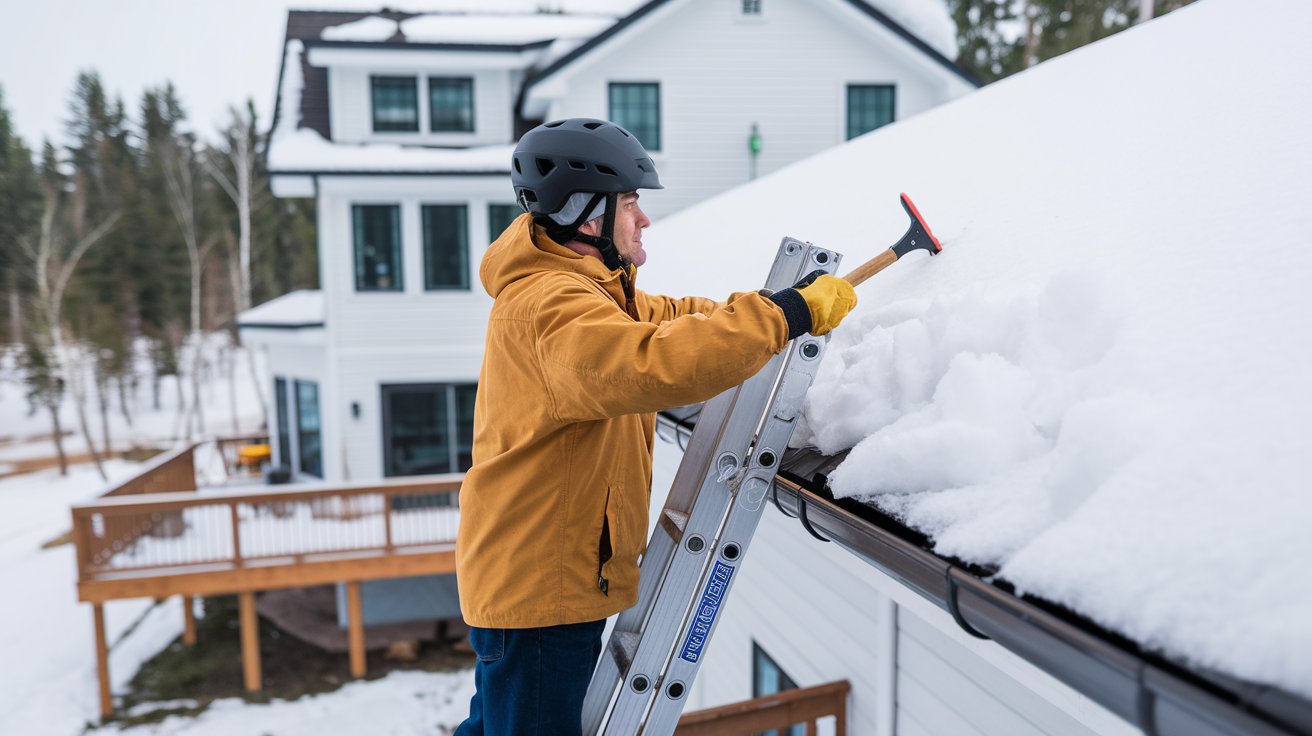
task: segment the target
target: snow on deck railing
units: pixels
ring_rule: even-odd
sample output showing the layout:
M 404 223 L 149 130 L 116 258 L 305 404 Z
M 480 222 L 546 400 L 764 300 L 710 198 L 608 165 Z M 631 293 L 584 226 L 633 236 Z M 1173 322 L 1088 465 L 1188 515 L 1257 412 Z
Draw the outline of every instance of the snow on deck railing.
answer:
M 457 495 L 463 474 L 452 474 L 342 486 L 304 485 L 295 490 L 284 485 L 278 492 L 250 491 L 198 494 L 193 491 L 106 497 L 72 508 L 74 541 L 78 547 L 79 581 L 146 574 L 164 574 L 231 569 L 249 565 L 297 564 L 313 558 L 388 554 L 437 545 L 453 545 L 458 521 Z

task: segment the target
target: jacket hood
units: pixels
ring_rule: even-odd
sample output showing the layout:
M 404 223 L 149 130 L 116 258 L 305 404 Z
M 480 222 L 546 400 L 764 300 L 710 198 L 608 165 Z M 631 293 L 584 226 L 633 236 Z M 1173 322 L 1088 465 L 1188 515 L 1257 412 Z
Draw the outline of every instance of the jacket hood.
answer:
M 618 270 L 612 271 L 596 258 L 579 254 L 550 239 L 542 228 L 533 224 L 532 216 L 526 213 L 518 217 L 497 240 L 490 245 L 482 260 L 480 268 L 480 279 L 489 296 L 496 298 L 513 283 L 545 271 L 566 271 L 578 273 L 603 285 L 610 292 L 612 285 L 620 290 Z

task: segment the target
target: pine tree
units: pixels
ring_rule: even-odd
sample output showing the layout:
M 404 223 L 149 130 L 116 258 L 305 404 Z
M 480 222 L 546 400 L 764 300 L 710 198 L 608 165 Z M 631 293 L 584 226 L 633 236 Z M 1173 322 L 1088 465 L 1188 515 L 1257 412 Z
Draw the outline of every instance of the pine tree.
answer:
M 958 30 L 958 62 L 985 82 L 992 82 L 1059 55 L 1114 34 L 1131 26 L 1140 18 L 1140 0 L 947 0 L 949 9 Z M 1188 4 L 1194 0 L 1155 0 L 1155 15 L 1161 15 Z
M 0 313 L 5 317 L 0 323 L 0 343 L 18 344 L 23 342 L 24 301 L 31 297 L 32 281 L 20 278 L 25 259 L 20 246 L 20 238 L 32 239 L 40 217 L 40 195 L 31 151 L 14 132 L 0 89 L 0 212 L 5 213 L 0 218 L 0 287 L 5 293 L 5 298 L 0 301 Z

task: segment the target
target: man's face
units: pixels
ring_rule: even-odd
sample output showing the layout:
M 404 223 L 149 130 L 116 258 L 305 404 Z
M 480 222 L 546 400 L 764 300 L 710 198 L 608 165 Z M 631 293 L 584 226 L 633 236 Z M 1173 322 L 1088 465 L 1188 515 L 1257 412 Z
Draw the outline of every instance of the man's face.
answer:
M 616 215 L 614 229 L 614 242 L 617 249 L 629 262 L 639 267 L 645 265 L 646 255 L 642 242 L 642 230 L 650 226 L 651 222 L 639 206 L 639 196 L 635 191 L 618 195 L 617 202 L 618 211 Z M 583 225 L 579 231 L 595 236 L 600 235 L 602 222 L 599 218 Z

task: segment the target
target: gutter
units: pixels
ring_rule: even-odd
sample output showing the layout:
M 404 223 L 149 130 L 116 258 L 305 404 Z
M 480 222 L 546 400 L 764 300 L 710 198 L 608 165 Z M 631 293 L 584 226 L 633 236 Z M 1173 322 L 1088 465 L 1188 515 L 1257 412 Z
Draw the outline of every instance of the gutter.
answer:
M 835 543 L 947 611 L 964 631 L 978 638 L 991 639 L 1142 730 L 1148 736 L 1312 736 L 1312 702 L 1279 689 L 1186 668 L 1141 651 L 1135 645 L 1063 609 L 1029 597 L 1019 597 L 999 583 L 985 582 L 980 570 L 940 557 L 922 546 L 926 538 L 874 508 L 849 499 L 834 499 L 824 487 L 824 470 L 831 470 L 841 458 L 824 457 L 812 450 L 789 450 L 775 479 L 771 500 L 781 513 L 794 518 L 814 537 Z M 695 406 L 660 414 L 658 421 L 663 437 L 671 436 L 683 448 L 691 435 Z

